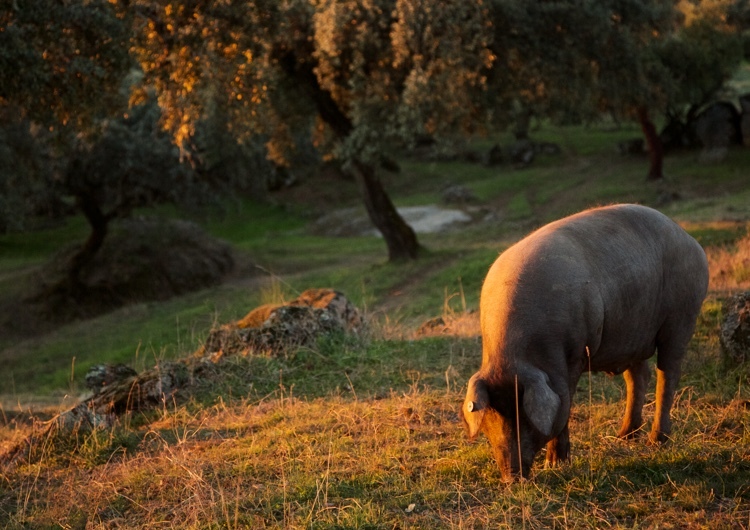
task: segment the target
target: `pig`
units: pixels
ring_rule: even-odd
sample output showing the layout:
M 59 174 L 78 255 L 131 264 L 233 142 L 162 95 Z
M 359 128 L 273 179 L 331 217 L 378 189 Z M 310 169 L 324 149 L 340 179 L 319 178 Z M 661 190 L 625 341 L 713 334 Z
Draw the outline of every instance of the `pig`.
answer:
M 632 439 L 643 426 L 642 409 L 650 376 L 648 359 L 656 353 L 656 409 L 649 440 L 652 444 L 667 441 L 671 431 L 670 411 L 681 372 L 681 364 L 708 288 L 708 268 L 706 255 L 700 244 L 667 216 L 651 208 L 633 204 L 619 204 L 587 210 L 544 226 L 503 252 L 490 268 L 481 290 L 480 313 L 482 340 L 482 367 L 470 378 L 461 413 L 467 434 L 472 441 L 482 431 L 488 439 L 504 481 L 529 477 L 535 456 L 546 444 L 546 464 L 552 466 L 570 457 L 569 420 L 573 397 L 583 371 L 601 371 L 624 376 L 627 395 L 625 415 L 618 436 Z

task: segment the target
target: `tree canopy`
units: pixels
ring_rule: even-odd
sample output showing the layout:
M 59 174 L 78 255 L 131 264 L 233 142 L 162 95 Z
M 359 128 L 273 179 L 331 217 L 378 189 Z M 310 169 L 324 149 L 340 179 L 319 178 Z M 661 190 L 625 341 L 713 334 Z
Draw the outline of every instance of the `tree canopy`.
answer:
M 66 289 L 76 290 L 80 270 L 100 250 L 112 220 L 128 216 L 134 208 L 165 202 L 175 202 L 197 189 L 191 171 L 179 163 L 178 151 L 160 125 L 161 111 L 155 103 L 144 100 L 129 105 L 130 89 L 138 75 L 137 64 L 129 53 L 133 19 L 129 14 L 118 13 L 110 2 L 95 0 L 88 2 L 42 1 L 36 2 L 5 3 L 0 11 L 0 152 L 8 162 L 2 169 L 0 186 L 9 192 L 0 203 L 0 228 L 22 228 L 24 215 L 31 215 L 42 207 L 73 208 L 83 214 L 92 229 L 88 239 L 72 257 Z
M 293 131 L 304 127 L 312 133 L 321 149 L 347 163 L 359 180 L 369 216 L 384 235 L 391 259 L 415 258 L 419 247 L 413 231 L 401 219 L 381 184 L 374 167 L 388 141 L 410 139 L 420 133 L 471 131 L 480 121 L 482 92 L 493 57 L 489 48 L 490 26 L 482 1 L 336 0 L 289 0 L 281 2 L 270 0 L 238 4 L 139 0 L 134 8 L 149 21 L 143 24 L 136 49 L 148 83 L 157 87 L 161 104 L 168 116 L 165 123 L 180 143 L 190 136 L 208 101 L 213 101 L 226 108 L 230 128 L 239 136 L 265 135 L 270 157 L 283 164 L 288 156 Z
M 111 4 L 105 0 L 93 0 L 86 2 L 60 2 L 56 0 L 39 0 L 32 2 L 5 2 L 0 13 L 0 106 L 12 106 L 26 117 L 48 127 L 70 126 L 81 132 L 95 126 L 100 120 L 111 116 L 113 109 L 125 110 L 128 96 L 123 90 L 123 79 L 134 65 L 129 53 L 130 25 L 116 14 Z
M 585 121 L 606 113 L 640 121 L 653 155 L 650 177 L 660 177 L 660 146 L 652 116 L 678 115 L 704 103 L 726 79 L 740 57 L 736 26 L 744 27 L 745 2 L 733 0 L 600 0 L 517 1 L 507 0 L 259 0 L 252 2 L 223 2 L 156 0 L 93 0 L 81 3 L 44 0 L 30 4 L 14 2 L 0 9 L 0 106 L 19 109 L 22 117 L 53 131 L 68 130 L 68 151 L 84 139 L 88 150 L 132 105 L 142 104 L 153 91 L 162 110 L 161 123 L 188 158 L 195 147 L 199 125 L 207 116 L 222 117 L 212 122 L 215 134 L 253 145 L 264 142 L 268 158 L 279 165 L 289 164 L 300 130 L 308 134 L 323 158 L 339 158 L 357 178 L 370 219 L 384 235 L 391 259 L 415 258 L 420 247 L 414 232 L 400 217 L 378 177 L 378 162 L 391 145 L 408 143 L 423 135 L 454 138 L 521 123 L 531 115 L 561 121 Z

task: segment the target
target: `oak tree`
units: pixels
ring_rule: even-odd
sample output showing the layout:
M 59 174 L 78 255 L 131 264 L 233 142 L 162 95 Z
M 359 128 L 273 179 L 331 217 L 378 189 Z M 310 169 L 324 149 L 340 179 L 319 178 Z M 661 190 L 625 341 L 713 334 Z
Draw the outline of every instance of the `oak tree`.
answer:
M 135 105 L 129 105 L 129 87 L 137 73 L 130 51 L 131 20 L 106 0 L 79 1 L 40 0 L 33 2 L 5 2 L 0 9 L 0 133 L 0 153 L 7 153 L 9 164 L 2 180 L 3 186 L 22 181 L 29 191 L 21 193 L 21 198 L 54 194 L 58 199 L 70 201 L 90 225 L 89 237 L 72 256 L 65 288 L 80 292 L 79 273 L 101 248 L 112 220 L 130 215 L 134 208 L 167 201 L 174 202 L 196 188 L 190 173 L 179 162 L 177 149 L 159 126 L 160 112 L 158 106 L 145 100 Z M 23 203 L 1 201 L 8 217 L 24 214 Z M 33 162 L 24 150 L 44 154 L 44 158 Z M 9 131 L 18 131 L 10 138 Z
M 491 66 L 490 25 L 482 0 L 262 0 L 238 3 L 157 0 L 137 0 L 120 3 L 123 10 L 135 10 L 139 30 L 136 51 L 147 82 L 158 89 L 160 106 L 165 109 L 165 125 L 180 143 L 190 137 L 209 100 L 225 107 L 230 129 L 239 136 L 267 135 L 269 155 L 282 164 L 287 157 L 293 131 L 311 130 L 321 148 L 347 165 L 357 177 L 368 216 L 384 236 L 390 260 L 415 259 L 419 250 L 418 238 L 397 212 L 377 173 L 377 163 L 385 146 L 395 139 L 410 139 L 419 133 L 435 135 L 463 132 L 475 127 L 480 113 L 486 70 Z

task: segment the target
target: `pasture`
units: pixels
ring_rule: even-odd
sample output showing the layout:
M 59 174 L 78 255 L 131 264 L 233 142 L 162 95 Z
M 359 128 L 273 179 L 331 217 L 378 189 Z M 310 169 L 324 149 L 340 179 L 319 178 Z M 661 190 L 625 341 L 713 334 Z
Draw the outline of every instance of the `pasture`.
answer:
M 724 298 L 750 286 L 750 150 L 736 148 L 720 164 L 702 165 L 694 151 L 667 156 L 664 183 L 645 183 L 646 158 L 619 156 L 616 141 L 638 135 L 635 129 L 545 127 L 533 137 L 560 144 L 562 154 L 541 156 L 528 169 L 400 158 L 401 172 L 382 177 L 398 206 L 436 204 L 446 184 L 466 185 L 478 199 L 464 206 L 473 222 L 443 233 L 419 235 L 425 249 L 419 261 L 386 264 L 383 241 L 373 236 L 334 237 L 312 231 L 315 219 L 328 210 L 359 205 L 355 182 L 307 181 L 274 195 L 274 204 L 232 203 L 222 213 L 197 219 L 207 231 L 233 244 L 238 270 L 220 286 L 165 301 L 136 304 L 93 319 L 70 322 L 37 336 L 0 336 L 0 453 L 29 434 L 35 425 L 82 398 L 86 369 L 99 362 L 122 362 L 140 370 L 194 353 L 213 326 L 235 320 L 262 303 L 288 300 L 310 287 L 330 287 L 344 292 L 367 317 L 368 331 L 359 337 L 335 336 L 281 357 L 252 356 L 232 358 L 213 368 L 190 392 L 150 412 L 125 415 L 114 427 L 44 440 L 24 462 L 0 467 L 0 528 L 303 528 L 326 529 L 612 528 L 750 528 L 750 365 L 728 366 L 722 361 L 718 337 Z M 504 487 L 485 438 L 467 442 L 458 415 L 468 378 L 479 367 L 478 294 L 484 275 L 497 254 L 537 226 L 587 207 L 614 202 L 638 202 L 658 208 L 682 224 L 708 250 L 712 282 L 684 366 L 683 377 L 673 411 L 673 442 L 661 448 L 614 438 L 625 406 L 622 378 L 585 374 L 577 390 L 571 425 L 573 460 L 555 469 L 543 469 L 538 460 L 534 479 Z M 0 237 L 0 307 L 12 315 L 12 301 L 36 269 L 62 247 L 85 236 L 84 222 L 77 220 L 35 233 Z M 420 324 L 439 315 L 448 323 L 445 333 L 417 334 Z M 653 379 L 644 414 L 649 422 L 653 413 Z M 471 147 L 485 151 L 493 143 L 487 139 Z

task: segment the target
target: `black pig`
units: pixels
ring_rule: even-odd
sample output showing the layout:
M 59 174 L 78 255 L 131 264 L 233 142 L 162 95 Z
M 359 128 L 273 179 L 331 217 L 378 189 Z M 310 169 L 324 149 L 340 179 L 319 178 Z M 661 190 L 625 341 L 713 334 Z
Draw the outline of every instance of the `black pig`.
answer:
M 670 411 L 680 376 L 680 367 L 708 286 L 707 258 L 701 246 L 676 223 L 653 209 L 637 205 L 616 205 L 589 210 L 548 224 L 506 250 L 490 268 L 482 288 L 480 310 L 483 347 L 481 368 L 469 381 L 462 414 L 469 438 L 474 439 L 481 430 L 488 437 L 504 480 L 529 475 L 535 455 L 546 445 L 548 464 L 569 458 L 570 449 L 568 424 L 573 396 L 580 376 L 585 370 L 624 373 L 627 389 L 627 406 L 619 437 L 631 437 L 643 426 L 642 413 L 649 376 L 648 360 L 656 351 L 656 412 L 649 438 L 650 442 L 664 442 L 671 431 Z

